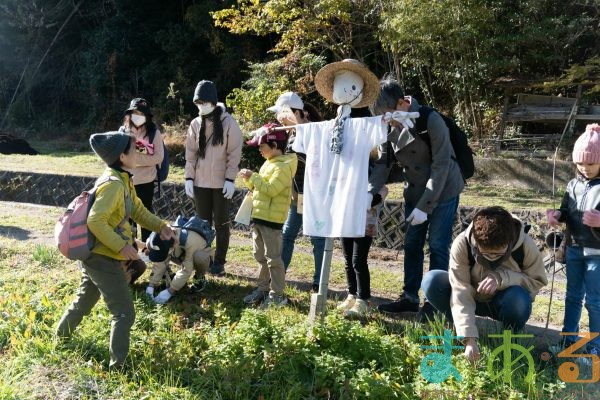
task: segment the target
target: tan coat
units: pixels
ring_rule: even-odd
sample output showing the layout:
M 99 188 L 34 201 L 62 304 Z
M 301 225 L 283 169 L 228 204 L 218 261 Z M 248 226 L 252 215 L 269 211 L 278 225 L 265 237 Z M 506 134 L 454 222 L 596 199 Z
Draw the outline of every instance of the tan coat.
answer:
M 483 266 L 476 261 L 472 268 L 469 264 L 468 253 L 471 249 L 474 239 L 470 239 L 469 244 L 465 238 L 470 238 L 472 224 L 454 240 L 451 250 L 449 268 L 449 277 L 452 290 L 450 304 L 455 327 L 458 336 L 471 337 L 478 337 L 478 332 L 475 322 L 475 313 L 476 301 L 481 302 L 489 301 L 494 297 L 489 295 L 482 295 L 476 292 L 480 282 L 490 274 L 494 275 L 499 283 L 498 290 L 503 290 L 511 286 L 519 285 L 528 291 L 533 301 L 540 288 L 548 283 L 542 255 L 533 239 L 524 232 L 521 222 L 517 221 L 519 233 L 518 239 L 513 245 L 513 249 L 523 246 L 524 257 L 522 266 L 518 265 L 512 257 L 508 257 L 494 270 Z
M 184 174 L 186 179 L 193 178 L 195 187 L 210 188 L 222 188 L 226 179 L 234 181 L 238 172 L 242 146 L 242 133 L 237 122 L 229 113 L 223 111 L 221 118 L 223 126 L 223 145 L 213 146 L 212 141 L 213 124 L 208 118 L 205 132 L 207 143 L 204 159 L 198 158 L 198 141 L 202 120 L 201 116 L 196 118 L 190 124 L 186 140 L 186 162 Z
M 136 151 L 136 167 L 133 169 L 127 169 L 133 176 L 132 180 L 134 185 L 138 185 L 152 182 L 156 180 L 157 176 L 157 165 L 160 165 L 163 161 L 165 149 L 161 133 L 157 128 L 153 143 L 154 145 L 154 154 L 150 155 L 144 152 L 140 152 Z M 145 129 L 140 132 L 130 133 L 133 136 L 138 140 L 146 138 L 146 131 Z

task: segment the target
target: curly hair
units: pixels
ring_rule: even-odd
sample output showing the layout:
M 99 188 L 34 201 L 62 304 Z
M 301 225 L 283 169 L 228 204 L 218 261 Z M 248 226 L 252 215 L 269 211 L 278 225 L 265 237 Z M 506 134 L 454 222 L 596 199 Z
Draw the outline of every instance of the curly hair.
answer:
M 472 234 L 477 244 L 487 248 L 496 248 L 511 244 L 514 239 L 514 224 L 512 215 L 504 208 L 497 206 L 487 207 L 477 212 L 473 218 Z

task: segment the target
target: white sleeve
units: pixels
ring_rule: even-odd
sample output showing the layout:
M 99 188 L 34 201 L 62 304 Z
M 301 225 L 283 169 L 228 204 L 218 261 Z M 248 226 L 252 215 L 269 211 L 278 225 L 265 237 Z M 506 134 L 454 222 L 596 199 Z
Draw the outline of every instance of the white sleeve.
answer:
M 300 153 L 306 153 L 305 144 L 304 145 L 305 138 L 308 133 L 310 129 L 312 124 L 308 123 L 306 124 L 301 124 L 296 126 L 296 136 L 293 144 L 292 145 L 292 151 Z
M 388 124 L 383 122 L 381 116 L 375 116 L 366 118 L 368 126 L 367 132 L 369 132 L 370 148 L 375 147 L 387 141 L 387 134 Z

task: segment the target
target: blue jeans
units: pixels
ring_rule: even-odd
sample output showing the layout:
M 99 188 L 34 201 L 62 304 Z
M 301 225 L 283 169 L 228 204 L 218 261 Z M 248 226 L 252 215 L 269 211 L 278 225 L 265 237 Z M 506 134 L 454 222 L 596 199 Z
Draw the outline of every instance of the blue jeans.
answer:
M 523 329 L 531 313 L 532 307 L 532 300 L 527 290 L 520 286 L 511 286 L 499 292 L 488 302 L 476 302 L 475 314 L 481 316 L 486 316 L 503 323 L 504 327 L 510 329 L 517 331 Z M 422 288 L 428 301 L 438 310 L 446 315 L 447 320 L 453 321 L 450 304 L 451 293 L 452 289 L 449 280 L 449 272 L 440 270 L 436 270 L 428 272 L 423 280 Z
M 302 226 L 303 216 L 297 212 L 297 205 L 290 205 L 287 219 L 283 226 L 282 233 L 283 244 L 281 257 L 283 261 L 285 270 L 287 271 L 292 258 L 294 247 L 294 243 Z M 325 245 L 325 237 L 309 237 L 313 247 L 313 253 L 315 264 L 315 271 L 313 277 L 313 284 L 319 284 L 323 257 Z
M 452 238 L 452 230 L 456 217 L 456 213 L 459 201 L 459 195 L 449 200 L 438 204 L 428 216 L 427 221 L 419 225 L 409 225 L 406 234 L 404 244 L 404 292 L 414 298 L 418 299 L 418 293 L 423 275 L 424 247 L 426 239 L 428 240 L 430 255 L 430 263 L 429 270 L 442 270 L 447 271 L 449 263 L 449 255 Z M 412 212 L 415 206 L 405 203 L 405 216 L 408 217 Z
M 566 290 L 564 323 L 562 332 L 579 332 L 579 322 L 581 317 L 582 305 L 585 297 L 585 306 L 588 312 L 589 318 L 589 332 L 600 332 L 600 256 L 588 256 L 584 257 L 582 247 L 575 247 L 569 246 L 567 249 L 566 260 L 567 290 Z M 596 347 L 600 347 L 600 337 L 597 337 L 589 343 Z M 577 341 L 577 336 L 568 336 L 567 340 Z

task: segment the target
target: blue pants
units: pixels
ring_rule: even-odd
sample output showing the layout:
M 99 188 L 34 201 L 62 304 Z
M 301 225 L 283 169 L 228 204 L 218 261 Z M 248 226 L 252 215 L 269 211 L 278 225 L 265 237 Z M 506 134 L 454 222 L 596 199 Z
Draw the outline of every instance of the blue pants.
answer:
M 297 212 L 297 205 L 291 205 L 288 213 L 288 217 L 283 227 L 282 232 L 283 246 L 281 255 L 284 265 L 285 270 L 287 270 L 291 261 L 294 248 L 294 243 L 302 226 L 303 216 Z M 319 284 L 323 257 L 325 245 L 325 237 L 310 237 L 313 248 L 313 253 L 315 264 L 315 271 L 313 277 L 313 284 Z
M 430 263 L 429 270 L 442 270 L 447 271 L 449 263 L 449 254 L 452 238 L 452 230 L 459 201 L 459 195 L 449 200 L 438 204 L 428 216 L 428 220 L 420 225 L 409 225 L 406 234 L 404 244 L 404 292 L 414 298 L 418 299 L 418 293 L 423 275 L 424 249 L 426 238 L 428 240 L 430 255 Z M 407 217 L 412 213 L 414 206 L 405 203 L 405 216 Z
M 579 323 L 581 316 L 582 307 L 584 298 L 589 317 L 589 332 L 600 332 L 600 256 L 588 256 L 584 257 L 582 247 L 574 247 L 568 246 L 566 257 L 567 262 L 566 266 L 567 284 L 565 303 L 565 314 L 564 319 L 563 332 L 579 332 Z M 597 337 L 589 343 L 600 349 L 600 337 Z M 567 340 L 577 341 L 577 336 L 568 336 Z
M 532 307 L 532 300 L 527 290 L 520 286 L 511 286 L 506 289 L 498 292 L 489 302 L 476 302 L 475 314 L 481 316 L 486 316 L 503 323 L 504 327 L 510 329 L 517 331 L 522 329 L 525 325 L 531 313 Z M 449 280 L 449 274 L 447 271 L 435 270 L 427 273 L 423 280 L 422 288 L 428 301 L 438 310 L 446 315 L 446 318 L 451 321 L 453 320 L 451 311 L 450 302 L 451 293 L 452 289 Z

